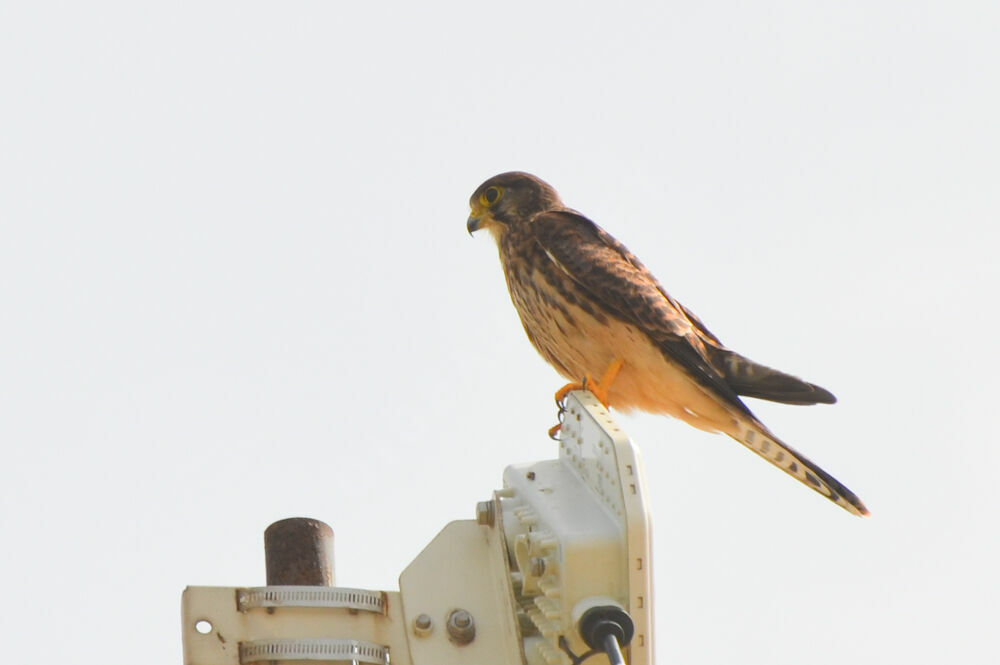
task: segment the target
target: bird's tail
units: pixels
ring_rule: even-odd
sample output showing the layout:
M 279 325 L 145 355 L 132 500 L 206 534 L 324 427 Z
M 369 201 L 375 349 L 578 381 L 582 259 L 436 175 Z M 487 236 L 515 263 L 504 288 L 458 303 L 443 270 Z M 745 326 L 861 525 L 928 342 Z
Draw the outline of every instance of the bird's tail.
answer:
M 866 517 L 869 513 L 859 498 L 849 489 L 818 466 L 770 433 L 762 424 L 753 420 L 741 418 L 737 422 L 736 431 L 728 434 L 760 456 L 814 490 L 853 514 Z

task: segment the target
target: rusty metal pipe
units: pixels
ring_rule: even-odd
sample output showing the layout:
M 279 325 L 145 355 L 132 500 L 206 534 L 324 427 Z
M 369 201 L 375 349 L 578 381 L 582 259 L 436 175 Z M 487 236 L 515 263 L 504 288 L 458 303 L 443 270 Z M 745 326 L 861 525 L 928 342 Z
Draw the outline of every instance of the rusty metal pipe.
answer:
M 270 525 L 264 532 L 266 567 L 266 582 L 268 586 L 285 585 L 312 586 L 334 586 L 334 535 L 331 527 L 319 520 L 299 517 L 280 520 Z

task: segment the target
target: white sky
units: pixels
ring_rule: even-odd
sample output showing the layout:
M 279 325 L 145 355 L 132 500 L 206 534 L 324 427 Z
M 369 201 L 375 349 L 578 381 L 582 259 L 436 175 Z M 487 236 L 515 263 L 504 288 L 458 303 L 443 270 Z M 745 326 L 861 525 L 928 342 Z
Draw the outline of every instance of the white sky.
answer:
M 263 584 L 262 530 L 275 519 L 303 514 L 326 520 L 336 531 L 338 584 L 395 590 L 399 573 L 449 520 L 466 518 L 499 486 L 505 465 L 553 457 L 551 394 L 562 382 L 531 349 L 508 301 L 493 242 L 465 232 L 468 196 L 486 177 L 512 168 L 534 172 L 635 251 L 670 290 L 734 349 L 832 389 L 840 404 L 813 408 L 750 404 L 777 433 L 859 493 L 874 516 L 854 519 L 728 440 L 649 414 L 618 418 L 644 453 L 656 528 L 655 557 L 658 663 L 993 663 L 1000 604 L 997 414 L 1000 169 L 998 13 L 995 3 L 901 2 L 713 2 L 544 8 L 533 3 L 160 3 L 3 3 L 0 7 L 0 318 L 0 565 L 5 582 L 0 614 L 5 658 L 11 662 L 181 662 L 179 603 L 183 586 Z

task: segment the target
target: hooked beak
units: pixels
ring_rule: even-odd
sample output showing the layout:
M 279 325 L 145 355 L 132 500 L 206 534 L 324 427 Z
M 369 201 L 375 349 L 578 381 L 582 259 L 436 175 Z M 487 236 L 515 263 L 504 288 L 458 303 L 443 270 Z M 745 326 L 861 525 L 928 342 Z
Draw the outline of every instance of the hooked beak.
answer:
M 476 231 L 482 228 L 482 217 L 470 216 L 467 221 L 467 229 L 470 236 Z

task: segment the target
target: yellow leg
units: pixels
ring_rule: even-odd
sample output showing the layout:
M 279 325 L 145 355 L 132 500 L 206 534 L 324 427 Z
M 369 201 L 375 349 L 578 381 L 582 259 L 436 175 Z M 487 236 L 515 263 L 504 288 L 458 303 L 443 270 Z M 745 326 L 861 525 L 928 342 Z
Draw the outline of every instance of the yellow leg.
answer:
M 612 384 L 623 366 L 623 361 L 615 358 L 608 367 L 597 385 L 589 389 L 601 402 L 607 408 L 609 404 L 608 394 Z

